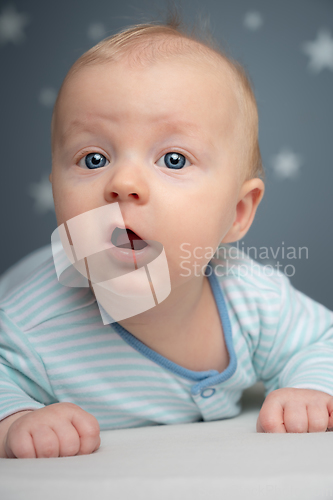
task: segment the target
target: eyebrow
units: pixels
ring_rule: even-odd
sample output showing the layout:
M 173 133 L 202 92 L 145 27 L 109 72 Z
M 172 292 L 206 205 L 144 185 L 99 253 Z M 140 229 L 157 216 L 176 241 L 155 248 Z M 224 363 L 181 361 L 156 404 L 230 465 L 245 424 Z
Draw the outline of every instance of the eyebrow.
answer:
M 167 133 L 171 130 L 180 133 L 188 132 L 192 135 L 199 134 L 201 128 L 196 124 L 192 122 L 181 120 L 174 121 L 169 118 L 154 117 L 150 120 L 155 126 L 160 125 Z M 94 127 L 98 126 L 105 121 L 103 120 L 99 120 L 90 125 L 88 120 L 83 122 L 78 119 L 74 119 L 69 125 L 66 131 L 62 135 L 62 141 L 65 142 L 69 138 L 76 133 L 81 132 L 93 132 Z M 118 120 L 108 118 L 108 121 L 116 122 Z

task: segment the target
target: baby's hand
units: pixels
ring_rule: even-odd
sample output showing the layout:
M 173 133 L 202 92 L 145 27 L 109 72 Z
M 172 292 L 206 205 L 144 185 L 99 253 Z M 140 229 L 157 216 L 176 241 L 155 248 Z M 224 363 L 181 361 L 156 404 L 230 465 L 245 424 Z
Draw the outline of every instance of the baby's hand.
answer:
M 296 388 L 281 388 L 268 394 L 261 408 L 257 422 L 256 432 L 281 433 L 324 432 L 327 430 L 333 430 L 333 397 L 327 393 L 315 390 L 302 389 Z
M 37 458 L 62 457 L 89 454 L 98 449 L 100 445 L 99 426 L 97 419 L 92 415 L 73 403 L 56 403 L 23 415 L 12 423 L 7 432 L 4 444 L 6 453 L 9 458 Z

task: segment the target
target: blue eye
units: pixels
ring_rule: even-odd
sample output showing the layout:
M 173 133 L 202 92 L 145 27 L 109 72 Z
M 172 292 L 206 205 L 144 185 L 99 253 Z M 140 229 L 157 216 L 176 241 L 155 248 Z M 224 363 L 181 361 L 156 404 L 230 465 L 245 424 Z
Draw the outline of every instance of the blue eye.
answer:
M 107 160 L 106 159 L 104 155 L 94 152 L 96 153 L 91 153 L 85 156 L 84 158 L 85 160 L 85 164 L 88 169 L 95 169 L 100 168 L 105 166 Z
M 186 161 L 186 157 L 183 155 L 179 153 L 175 152 L 171 152 L 164 155 L 164 162 L 167 167 L 173 169 L 182 169 L 184 166 Z
M 164 166 L 170 169 L 178 170 L 183 169 L 186 163 L 187 159 L 183 154 L 176 152 L 167 153 L 161 157 L 159 161 L 161 161 L 164 157 Z M 105 166 L 107 161 L 108 161 L 103 154 L 97 152 L 93 152 L 86 155 L 82 157 L 79 163 L 84 159 L 85 166 L 89 169 L 96 169 L 101 168 Z

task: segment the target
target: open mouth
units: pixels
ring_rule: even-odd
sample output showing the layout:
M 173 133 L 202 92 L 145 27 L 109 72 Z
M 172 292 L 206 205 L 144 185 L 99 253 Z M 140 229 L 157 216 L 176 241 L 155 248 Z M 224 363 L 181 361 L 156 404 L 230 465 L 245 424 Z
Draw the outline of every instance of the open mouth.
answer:
M 116 227 L 113 232 L 111 238 L 111 243 L 115 246 L 119 248 L 129 249 L 136 250 L 140 250 L 146 247 L 147 243 L 143 240 L 135 233 L 130 229 L 124 229 Z

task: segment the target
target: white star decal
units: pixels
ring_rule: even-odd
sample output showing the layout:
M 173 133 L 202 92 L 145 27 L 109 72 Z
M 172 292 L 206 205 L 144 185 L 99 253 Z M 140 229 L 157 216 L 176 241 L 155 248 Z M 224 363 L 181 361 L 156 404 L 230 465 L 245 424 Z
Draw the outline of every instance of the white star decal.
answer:
M 333 72 L 333 39 L 329 31 L 325 29 L 321 29 L 318 33 L 316 41 L 310 42 L 304 42 L 302 45 L 302 49 L 310 58 L 308 67 L 310 71 L 314 73 L 318 73 L 325 68 L 329 69 Z
M 244 18 L 243 25 L 250 30 L 255 31 L 259 29 L 262 25 L 263 24 L 263 20 L 262 16 L 259 12 L 254 11 L 248 12 L 247 12 Z
M 40 90 L 39 98 L 39 102 L 43 105 L 47 107 L 52 107 L 54 104 L 56 100 L 57 94 L 56 90 L 53 88 L 44 88 Z
M 101 23 L 93 23 L 89 25 L 88 30 L 88 37 L 94 41 L 99 41 L 105 37 L 106 33 L 105 26 Z
M 18 13 L 13 5 L 9 5 L 3 9 L 0 15 L 0 45 L 3 45 L 7 42 L 12 42 L 17 44 L 22 43 L 26 39 L 25 35 L 23 31 L 24 26 L 30 22 L 30 17 L 26 14 L 22 13 Z
M 51 184 L 47 175 L 44 175 L 39 183 L 31 183 L 28 188 L 28 194 L 34 198 L 35 204 L 34 208 L 37 213 L 42 214 L 54 210 L 54 204 L 52 192 L 52 188 Z
M 288 149 L 284 149 L 272 159 L 272 163 L 274 171 L 276 176 L 280 178 L 296 178 L 299 174 L 300 167 L 302 163 L 301 157 Z

